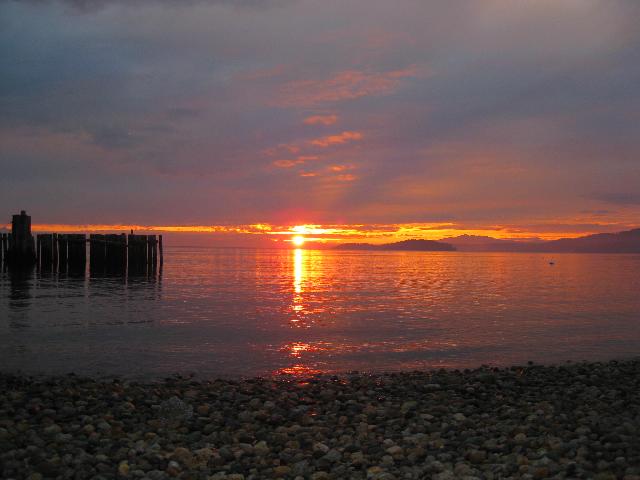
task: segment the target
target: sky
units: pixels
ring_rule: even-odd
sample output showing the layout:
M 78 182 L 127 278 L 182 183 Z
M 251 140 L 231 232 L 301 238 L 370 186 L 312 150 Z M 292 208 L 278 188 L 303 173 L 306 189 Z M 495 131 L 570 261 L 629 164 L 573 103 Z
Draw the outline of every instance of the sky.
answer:
M 509 238 L 551 238 L 624 230 L 640 224 L 640 2 L 632 0 L 440 1 L 412 0 L 189 0 L 178 2 L 166 0 L 0 0 L 0 213 L 5 219 L 24 208 L 33 216 L 35 230 L 139 230 L 177 232 L 230 243 L 285 239 L 293 232 L 322 240 L 438 238 L 467 233 Z

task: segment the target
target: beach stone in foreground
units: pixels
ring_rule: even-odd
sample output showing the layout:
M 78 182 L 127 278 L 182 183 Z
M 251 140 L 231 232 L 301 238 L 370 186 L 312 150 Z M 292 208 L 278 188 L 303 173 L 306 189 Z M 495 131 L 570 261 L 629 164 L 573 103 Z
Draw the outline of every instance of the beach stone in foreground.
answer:
M 7 479 L 173 479 L 216 480 L 292 479 L 301 480 L 368 479 L 527 479 L 564 478 L 640 480 L 640 360 L 544 367 L 531 365 L 504 369 L 483 368 L 471 371 L 439 371 L 374 375 L 356 374 L 332 377 L 197 381 L 179 376 L 155 383 L 142 384 L 121 379 L 101 380 L 72 376 L 42 378 L 0 373 L 0 477 Z

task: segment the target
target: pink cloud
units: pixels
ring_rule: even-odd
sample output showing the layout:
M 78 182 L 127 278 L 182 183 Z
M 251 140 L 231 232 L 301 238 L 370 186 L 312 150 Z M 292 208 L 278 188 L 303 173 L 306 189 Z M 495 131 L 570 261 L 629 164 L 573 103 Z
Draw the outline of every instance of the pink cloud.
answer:
M 343 175 L 338 175 L 336 178 L 340 181 L 344 182 L 348 182 L 356 180 L 357 177 L 355 175 L 349 174 L 341 174 Z
M 318 124 L 327 126 L 335 124 L 338 119 L 338 115 L 316 115 L 310 116 L 304 119 L 303 123 L 309 125 L 318 125 Z
M 383 72 L 369 72 L 358 70 L 348 70 L 340 72 L 329 78 L 320 80 L 300 80 L 288 82 L 282 86 L 280 98 L 275 102 L 280 106 L 311 106 L 354 99 L 367 96 L 387 95 L 392 93 L 398 89 L 403 79 L 417 75 L 417 69 L 413 66 L 405 69 Z
M 308 161 L 318 160 L 320 158 L 317 156 L 299 156 L 294 159 L 285 159 L 274 161 L 273 165 L 280 168 L 290 168 L 297 165 L 303 164 Z
M 352 170 L 354 167 L 350 165 L 333 165 L 329 167 L 329 170 L 333 172 L 343 172 L 348 170 Z
M 312 145 L 324 148 L 329 146 L 334 145 L 344 144 L 351 141 L 358 141 L 363 138 L 363 134 L 359 132 L 355 131 L 345 131 L 339 134 L 326 136 L 313 140 L 310 142 Z

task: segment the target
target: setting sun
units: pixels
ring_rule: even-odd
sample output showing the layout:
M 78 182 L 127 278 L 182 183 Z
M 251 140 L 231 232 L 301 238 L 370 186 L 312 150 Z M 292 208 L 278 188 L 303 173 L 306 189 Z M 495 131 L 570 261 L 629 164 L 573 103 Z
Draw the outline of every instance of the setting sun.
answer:
M 299 235 L 295 236 L 291 240 L 294 245 L 299 247 L 303 245 L 305 243 L 305 239 L 303 236 Z

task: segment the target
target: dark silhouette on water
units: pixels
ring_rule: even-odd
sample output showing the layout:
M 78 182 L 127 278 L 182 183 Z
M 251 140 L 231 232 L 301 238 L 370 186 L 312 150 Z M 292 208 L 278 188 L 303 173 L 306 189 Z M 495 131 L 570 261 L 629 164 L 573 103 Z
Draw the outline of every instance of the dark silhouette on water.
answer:
M 36 262 L 35 242 L 31 232 L 31 217 L 27 215 L 23 209 L 20 214 L 13 215 L 12 220 L 12 231 L 10 235 L 3 235 L 3 256 L 7 256 L 5 260 L 9 265 L 20 267 L 32 265 Z

